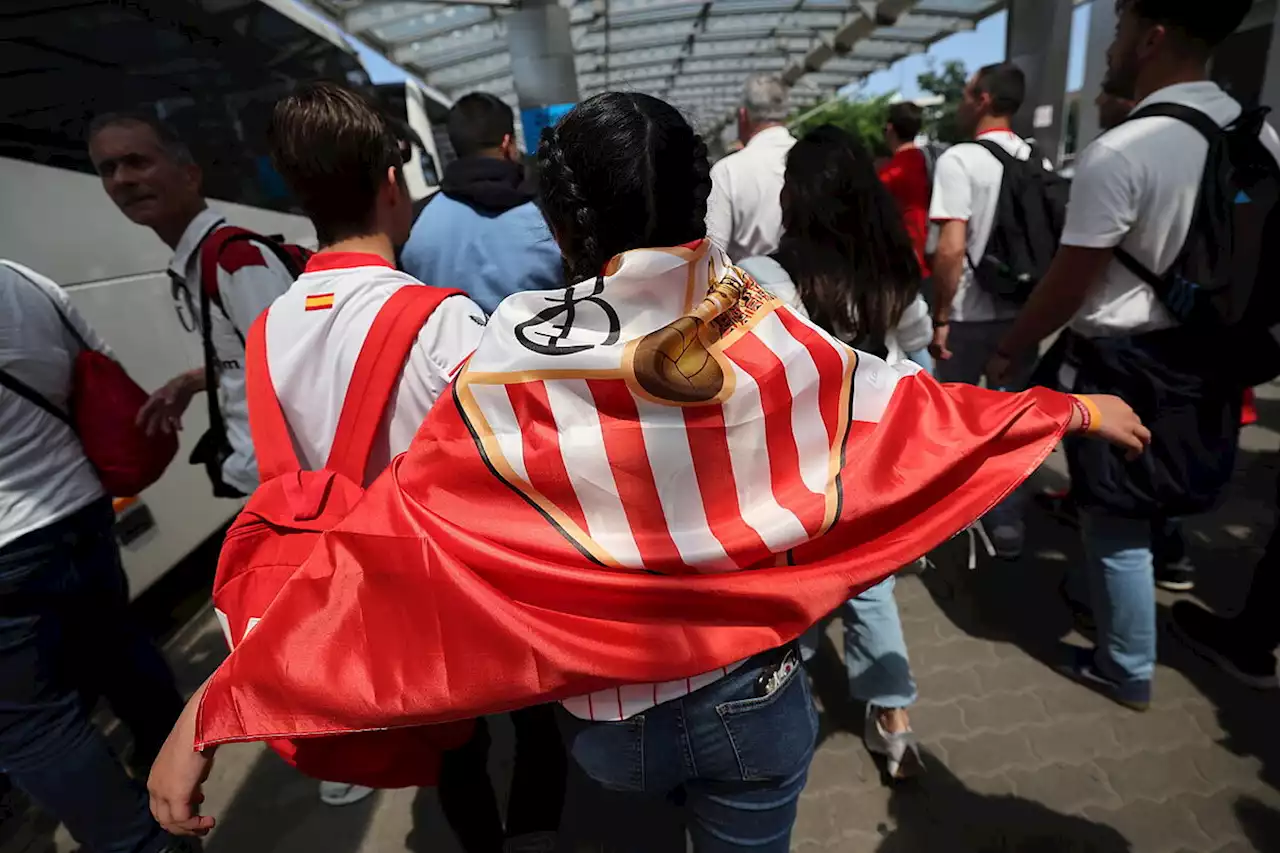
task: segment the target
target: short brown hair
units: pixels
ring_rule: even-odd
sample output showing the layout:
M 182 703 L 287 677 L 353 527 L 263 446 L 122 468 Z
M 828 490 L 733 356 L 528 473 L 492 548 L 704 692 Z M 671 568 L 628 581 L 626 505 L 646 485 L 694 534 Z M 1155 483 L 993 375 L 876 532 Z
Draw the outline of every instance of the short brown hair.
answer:
M 321 82 L 306 85 L 281 99 L 275 106 L 267 131 L 273 162 L 315 227 L 322 245 L 372 232 L 374 206 L 389 167 L 399 170 L 403 163 L 395 132 L 386 118 L 361 95 L 337 84 Z
M 991 112 L 995 117 L 1010 117 L 1017 113 L 1022 106 L 1026 95 L 1026 81 L 1024 73 L 1017 65 L 1011 62 L 1004 62 L 985 66 L 977 72 L 974 90 L 979 94 L 988 94 L 991 98 Z
M 901 141 L 908 142 L 912 141 L 918 137 L 923 126 L 923 110 L 913 102 L 905 101 L 890 105 L 888 112 L 888 123 Z

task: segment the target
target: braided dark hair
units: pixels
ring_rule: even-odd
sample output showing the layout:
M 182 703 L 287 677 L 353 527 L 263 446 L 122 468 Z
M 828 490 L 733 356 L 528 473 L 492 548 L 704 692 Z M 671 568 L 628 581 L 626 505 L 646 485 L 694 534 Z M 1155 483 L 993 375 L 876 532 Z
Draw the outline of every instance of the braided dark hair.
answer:
M 595 277 L 613 256 L 634 248 L 675 246 L 705 238 L 705 214 L 711 183 L 706 144 L 674 107 L 656 98 L 642 94 L 613 92 L 598 95 L 577 106 L 554 128 L 544 132 L 538 152 L 542 208 L 559 243 L 570 282 Z

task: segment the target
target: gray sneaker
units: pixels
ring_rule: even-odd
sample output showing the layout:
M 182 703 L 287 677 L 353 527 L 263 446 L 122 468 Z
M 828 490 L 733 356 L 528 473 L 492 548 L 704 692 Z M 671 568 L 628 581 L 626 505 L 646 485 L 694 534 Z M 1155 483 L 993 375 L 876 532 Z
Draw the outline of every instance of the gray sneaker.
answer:
M 374 789 L 368 787 L 344 783 L 323 781 L 320 785 L 320 798 L 323 803 L 333 806 L 342 806 L 354 804 L 368 797 Z
M 1001 559 L 1011 561 L 1020 559 L 1024 550 L 1025 536 L 1025 525 L 1021 522 L 993 525 L 990 532 L 996 556 Z
M 904 780 L 918 775 L 924 771 L 924 765 L 915 734 L 911 729 L 896 733 L 889 733 L 879 723 L 879 712 L 883 709 L 871 704 L 867 704 L 864 741 L 869 752 L 885 757 L 888 775 L 895 780 Z

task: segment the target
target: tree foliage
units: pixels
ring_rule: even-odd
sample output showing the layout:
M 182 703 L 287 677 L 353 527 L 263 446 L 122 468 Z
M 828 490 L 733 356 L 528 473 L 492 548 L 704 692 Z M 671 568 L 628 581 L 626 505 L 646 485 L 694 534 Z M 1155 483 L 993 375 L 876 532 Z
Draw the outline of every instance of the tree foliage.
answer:
M 918 76 L 918 84 L 921 89 L 944 100 L 940 105 L 928 108 L 925 112 L 926 123 L 925 128 L 929 135 L 945 143 L 956 143 L 964 140 L 964 134 L 960 131 L 957 119 L 957 109 L 962 99 L 968 76 L 964 63 L 958 60 L 950 60 L 944 63 L 940 71 L 933 67 Z
M 828 102 L 819 108 L 805 111 L 810 114 L 791 128 L 796 137 L 801 137 L 816 127 L 827 124 L 832 124 L 858 136 L 871 151 L 880 151 L 884 146 L 884 130 L 891 101 L 891 95 L 883 95 L 868 99 L 854 100 L 838 98 Z

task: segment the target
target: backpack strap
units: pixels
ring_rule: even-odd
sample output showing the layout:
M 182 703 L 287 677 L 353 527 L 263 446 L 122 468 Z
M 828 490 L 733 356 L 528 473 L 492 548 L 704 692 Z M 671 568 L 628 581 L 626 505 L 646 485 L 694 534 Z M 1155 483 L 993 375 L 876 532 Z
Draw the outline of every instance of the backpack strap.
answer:
M 1138 110 L 1125 119 L 1125 123 L 1144 118 L 1163 117 L 1176 119 L 1190 125 L 1200 133 L 1211 146 L 1222 138 L 1223 130 L 1214 120 L 1202 111 L 1180 104 L 1163 102 L 1153 104 Z M 1115 259 L 1126 269 L 1153 289 L 1162 300 L 1168 291 L 1169 285 L 1165 278 L 1150 269 L 1135 258 L 1130 252 L 1118 246 L 1114 251 Z
M 424 324 L 440 303 L 451 296 L 462 295 L 462 291 L 414 284 L 403 286 L 392 295 L 379 311 L 365 339 L 351 376 L 326 468 L 343 475 L 355 483 L 362 483 L 376 433 L 409 354 Z
M 278 238 L 265 236 L 241 227 L 225 225 L 215 228 L 202 242 L 199 248 L 200 277 L 202 290 L 209 300 L 223 310 L 217 282 L 217 269 L 223 252 L 231 244 L 239 242 L 252 242 L 261 247 L 266 247 L 281 263 L 294 279 L 302 274 L 303 269 L 300 258 L 286 248 Z
M 1126 118 L 1125 123 L 1145 118 L 1164 117 L 1176 119 L 1193 127 L 1211 144 L 1221 137 L 1223 130 L 1212 118 L 1202 111 L 1180 104 L 1163 102 L 1149 105 L 1135 112 Z
M 81 351 L 88 351 L 92 349 L 81 334 L 70 321 L 60 304 L 41 286 L 26 273 L 21 267 L 7 260 L 0 259 L 0 264 L 29 283 L 49 301 L 64 328 L 79 347 Z
M 246 393 L 249 411 L 250 430 L 259 470 L 259 481 L 264 482 L 275 477 L 301 470 L 291 435 L 271 379 L 266 346 L 266 326 L 270 310 L 262 312 L 251 327 L 246 342 Z M 216 394 L 216 388 L 211 387 L 206 393 Z
M 995 157 L 1001 164 L 1004 168 L 1023 162 L 1014 156 L 1002 146 L 989 139 L 977 139 L 967 144 L 975 144 L 980 146 L 985 149 Z
M 74 426 L 68 414 L 57 407 L 50 401 L 30 386 L 20 380 L 2 368 L 0 368 L 0 385 L 6 388 L 44 411 L 74 430 Z
M 74 430 L 75 427 L 68 413 L 59 408 L 33 388 L 0 367 L 0 384 L 14 393 L 40 408 Z M 65 329 L 77 343 L 82 351 L 90 349 L 81 334 L 72 324 L 57 301 L 17 265 L 0 258 L 0 264 L 28 283 L 49 301 Z

